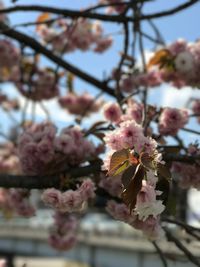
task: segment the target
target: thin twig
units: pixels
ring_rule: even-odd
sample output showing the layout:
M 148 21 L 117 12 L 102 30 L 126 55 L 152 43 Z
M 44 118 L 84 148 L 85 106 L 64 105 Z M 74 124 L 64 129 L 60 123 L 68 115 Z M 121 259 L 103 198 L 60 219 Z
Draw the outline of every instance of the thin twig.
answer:
M 163 253 L 163 252 L 160 248 L 155 241 L 152 241 L 152 243 L 159 255 L 164 267 L 168 267 L 168 264 L 164 254 Z

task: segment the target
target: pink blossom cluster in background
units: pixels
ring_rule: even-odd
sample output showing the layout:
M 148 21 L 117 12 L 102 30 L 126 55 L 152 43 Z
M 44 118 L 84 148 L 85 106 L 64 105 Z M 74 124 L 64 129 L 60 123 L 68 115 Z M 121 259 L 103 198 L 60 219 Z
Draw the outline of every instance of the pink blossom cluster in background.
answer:
M 127 5 L 123 4 L 124 0 L 100 0 L 99 2 L 100 4 L 104 4 L 111 5 L 106 8 L 107 13 L 109 13 L 109 14 L 114 12 L 115 13 L 123 13 L 121 12 L 125 11 L 126 6 Z
M 7 267 L 7 263 L 5 259 L 0 259 L 0 267 Z
M 58 78 L 53 70 L 46 68 L 41 68 L 35 67 L 30 71 L 28 67 L 27 67 L 19 74 L 19 78 L 16 80 L 15 84 L 20 93 L 27 98 L 32 99 L 30 100 L 37 101 L 48 100 L 57 97 L 59 93 L 58 80 Z M 21 74 L 21 79 L 20 77 Z
M 122 114 L 122 110 L 119 104 L 117 103 L 110 102 L 106 103 L 103 107 L 104 117 L 109 121 L 116 124 L 120 123 L 124 121 L 130 120 L 134 120 L 136 123 L 140 124 L 142 123 L 143 115 L 143 104 L 140 103 L 133 99 L 129 99 L 125 108 L 125 112 L 123 113 Z
M 138 73 L 138 72 L 131 74 L 122 74 L 120 80 L 120 87 L 121 91 L 127 93 L 131 93 L 135 91 L 140 87 L 155 87 L 161 85 L 162 81 L 161 74 L 158 72 L 154 70 L 152 70 L 146 73 Z
M 188 189 L 192 187 L 197 188 L 195 189 L 200 190 L 200 174 L 199 176 L 200 170 L 200 161 L 195 162 L 197 163 L 190 164 L 179 162 L 173 162 L 171 172 L 172 170 L 173 177 L 177 180 L 180 187 L 184 189 Z M 188 154 L 192 156 L 192 155 L 195 156 L 200 155 L 200 150 L 197 145 L 195 145 L 191 144 L 188 148 Z
M 95 186 L 91 179 L 87 179 L 83 180 L 82 184 L 75 190 L 68 190 L 64 192 L 62 192 L 59 190 L 53 188 L 45 190 L 42 195 L 42 199 L 44 203 L 52 208 L 64 213 L 67 212 L 69 213 L 74 212 L 78 212 L 82 211 L 86 207 L 87 203 L 88 200 L 95 197 Z
M 97 154 L 98 148 L 95 148 L 94 144 L 86 139 L 81 131 L 79 127 L 64 128 L 59 135 L 56 135 L 57 129 L 53 124 L 49 123 L 43 123 L 39 124 L 35 124 L 30 127 L 20 136 L 18 144 L 18 152 L 22 169 L 25 174 L 32 175 L 52 174 L 59 173 L 64 170 L 66 170 L 67 166 L 76 166 L 81 163 L 86 162 L 91 158 L 96 158 Z
M 111 36 L 104 36 L 102 27 L 100 21 L 92 22 L 87 19 L 83 18 L 79 18 L 72 22 L 68 20 L 63 19 L 56 21 L 53 25 L 49 26 L 46 24 L 41 25 L 37 28 L 37 32 L 41 38 L 43 42 L 47 44 L 51 44 L 53 50 L 62 53 L 67 53 L 72 52 L 78 49 L 82 51 L 86 51 L 92 49 L 94 52 L 101 53 L 108 49 L 112 45 L 112 40 Z
M 66 250 L 68 250 L 75 246 L 77 239 L 76 235 L 77 235 L 78 222 L 76 217 L 73 215 L 67 213 L 63 214 L 64 213 L 55 212 L 54 217 L 54 225 L 48 239 L 49 244 L 54 248 L 61 251 Z
M 110 195 L 116 197 L 120 197 L 121 195 L 122 190 L 122 186 L 121 175 L 117 175 L 113 178 L 114 177 L 107 177 L 102 173 L 100 182 L 99 182 L 98 186 L 102 188 L 107 191 Z
M 35 209 L 31 203 L 29 199 L 29 194 L 27 190 L 21 189 L 6 189 L 0 188 L 0 208 L 7 218 L 13 215 L 14 214 L 25 217 L 32 217 L 34 214 L 35 216 Z
M 70 113 L 75 115 L 86 116 L 98 111 L 102 105 L 102 100 L 96 100 L 93 96 L 86 92 L 85 93 L 78 95 L 73 93 L 69 93 L 66 95 L 59 98 L 59 104 L 60 104 L 62 108 L 64 108 Z
M 179 129 L 183 128 L 188 121 L 189 117 L 188 111 L 186 109 L 168 108 L 164 108 L 162 112 L 161 113 L 159 120 L 159 126 L 158 124 L 160 134 L 163 135 L 172 135 L 172 136 L 176 135 Z
M 147 73 L 143 73 L 137 69 L 130 70 L 128 73 L 126 71 L 122 71 L 120 75 L 120 87 L 121 91 L 129 94 L 135 91 L 141 87 L 155 87 L 160 85 L 163 83 L 170 83 L 177 88 L 181 88 L 185 86 L 199 87 L 200 83 L 200 41 L 198 40 L 193 43 L 186 42 L 185 40 L 180 39 L 175 42 L 169 45 L 158 51 L 156 51 L 154 56 L 162 50 L 164 55 L 160 55 L 160 60 L 156 59 L 155 62 L 150 65 L 147 70 Z M 113 79 L 116 79 L 116 75 L 115 70 L 112 75 Z

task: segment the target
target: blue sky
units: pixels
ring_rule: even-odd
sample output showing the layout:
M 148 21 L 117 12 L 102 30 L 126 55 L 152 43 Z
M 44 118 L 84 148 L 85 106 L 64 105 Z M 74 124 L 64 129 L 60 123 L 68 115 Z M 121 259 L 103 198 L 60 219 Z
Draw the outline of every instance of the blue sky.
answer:
M 166 17 L 161 19 L 157 19 L 154 21 L 159 28 L 164 37 L 165 41 L 168 43 L 173 41 L 179 38 L 183 38 L 189 41 L 194 41 L 200 37 L 199 29 L 200 21 L 199 10 L 200 12 L 200 3 L 199 3 L 190 8 L 170 17 Z M 96 54 L 92 52 L 77 52 L 66 55 L 66 59 L 73 64 L 93 75 L 101 79 L 105 73 L 108 75 L 118 62 L 119 58 L 119 52 L 122 51 L 122 35 L 115 34 L 113 47 L 103 54 Z M 182 94 L 178 91 L 168 86 L 162 86 L 160 90 L 152 89 L 149 95 L 149 102 L 154 103 L 175 106 L 182 107 L 191 95 L 191 90 L 188 88 L 181 90 Z M 72 9 L 78 9 L 90 6 L 96 3 L 96 0 L 62 0 L 58 1 L 52 0 L 18 0 L 16 4 L 40 4 L 50 6 L 54 6 Z M 186 1 L 180 0 L 169 1 L 163 0 L 157 0 L 145 5 L 144 14 L 152 13 L 171 8 Z M 35 12 L 19 12 L 8 15 L 12 25 L 18 24 L 24 22 L 31 21 L 35 21 L 39 13 Z M 75 85 L 76 89 L 82 91 L 86 90 L 96 94 L 99 92 L 88 84 L 78 79 L 76 79 Z M 121 30 L 120 26 L 110 23 L 104 23 L 106 33 L 115 33 Z M 29 29 L 19 28 L 34 37 L 35 33 L 33 28 Z M 145 41 L 145 47 L 147 51 L 151 51 L 153 47 L 152 43 Z M 149 26 L 144 22 L 142 26 L 144 30 L 149 34 L 151 34 Z M 14 90 L 10 85 L 5 88 L 10 94 L 14 95 Z M 4 0 L 5 5 L 9 6 L 13 5 L 10 0 Z M 65 120 L 65 114 L 64 113 L 60 114 L 60 121 Z M 200 97 L 199 92 L 195 91 L 194 94 Z M 66 123 L 70 118 L 66 116 Z M 45 59 L 44 64 L 49 64 Z M 54 108 L 56 108 L 55 103 L 54 104 Z M 41 112 L 37 114 L 40 116 Z M 192 92 L 193 95 L 194 90 Z

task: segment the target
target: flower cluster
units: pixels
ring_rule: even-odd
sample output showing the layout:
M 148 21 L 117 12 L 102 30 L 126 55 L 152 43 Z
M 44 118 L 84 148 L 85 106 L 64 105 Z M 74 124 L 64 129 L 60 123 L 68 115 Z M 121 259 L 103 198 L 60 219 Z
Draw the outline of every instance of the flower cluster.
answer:
M 187 43 L 185 40 L 179 39 L 162 50 L 157 52 L 156 56 L 157 56 L 157 61 L 152 64 L 154 69 L 156 64 L 159 68 L 155 69 L 160 75 L 163 82 L 171 82 L 175 87 L 180 88 L 184 86 L 190 86 L 195 87 L 199 85 L 200 81 L 199 79 L 200 75 L 200 70 L 199 72 L 200 66 L 200 41 L 198 40 L 193 43 Z M 158 60 L 159 53 L 160 55 L 160 60 Z
M 46 68 L 42 69 L 30 64 L 29 67 L 23 69 L 22 73 L 21 73 L 15 83 L 16 86 L 22 95 L 34 101 L 37 101 L 48 100 L 57 96 L 58 96 L 59 92 L 58 82 L 58 78 L 54 71 L 50 69 Z
M 107 211 L 115 218 L 126 222 L 134 227 L 143 231 L 150 239 L 157 239 L 162 232 L 159 222 L 160 218 L 160 214 L 164 211 L 165 207 L 162 202 L 162 200 L 158 200 L 158 197 L 163 193 L 157 190 L 156 187 L 158 180 L 158 175 L 156 167 L 146 167 L 145 175 L 141 177 L 142 179 L 142 186 L 136 196 L 136 203 L 131 214 L 129 209 L 123 204 L 117 204 L 112 201 L 108 203 Z M 119 151 L 123 151 L 123 149 L 129 149 L 134 154 L 141 155 L 143 154 L 148 155 L 147 158 L 153 157 L 154 165 L 163 164 L 161 160 L 161 156 L 156 149 L 157 145 L 156 141 L 150 137 L 144 136 L 143 130 L 142 126 L 136 123 L 135 120 L 129 120 L 118 123 L 117 128 L 111 132 L 105 135 L 106 146 L 112 150 L 108 152 L 106 159 L 104 161 L 104 169 L 109 170 L 113 164 L 116 164 L 117 160 L 112 161 L 113 153 Z M 100 181 L 100 185 L 112 195 L 119 197 L 119 185 L 117 182 L 123 174 L 123 171 L 115 177 L 113 177 L 113 183 L 117 185 L 116 190 L 114 184 L 110 189 L 104 185 L 109 185 L 111 177 L 107 178 L 107 181 Z M 121 189 L 123 183 L 122 178 L 121 183 Z M 117 176 L 117 181 L 114 181 Z M 136 157 L 135 159 L 137 163 Z M 123 192 L 122 195 L 123 200 Z
M 62 107 L 66 109 L 67 109 L 68 112 L 72 114 L 82 116 L 86 116 L 94 112 L 97 112 L 101 106 L 102 104 L 102 100 L 95 100 L 95 98 L 91 95 L 88 93 L 84 93 L 80 95 L 77 95 L 73 93 L 70 93 L 66 95 L 59 98 L 59 102 L 61 106 Z
M 11 214 L 16 214 L 20 216 L 29 217 L 33 217 L 31 216 L 35 215 L 35 209 L 32 205 L 29 199 L 29 194 L 27 190 L 21 189 L 2 189 L 1 187 L 0 192 L 0 208 L 5 215 L 7 217 L 13 215 Z
M 53 188 L 49 189 L 48 189 L 43 192 L 42 199 L 44 203 L 52 208 L 64 213 L 67 212 L 69 213 L 74 212 L 82 211 L 85 207 L 87 203 L 88 199 L 94 198 L 95 196 L 95 192 L 94 194 L 95 189 L 95 185 L 94 184 L 90 179 L 85 179 L 82 183 L 80 187 L 79 187 L 75 190 L 68 190 L 62 193 L 62 192 Z
M 178 162 L 173 162 L 171 171 L 175 179 L 177 179 L 179 186 L 184 189 L 188 189 L 192 187 L 198 189 L 196 190 L 200 190 L 200 174 L 199 176 L 200 171 L 200 167 L 199 163 L 200 161 L 199 161 L 196 163 L 190 164 Z M 200 150 L 197 145 L 193 145 L 191 144 L 188 148 L 188 154 L 192 156 L 195 156 L 200 155 Z
M 154 240 L 159 239 L 163 234 L 160 224 L 160 218 L 159 214 L 164 210 L 164 205 L 158 200 L 156 200 L 156 194 L 159 194 L 159 192 L 154 190 L 152 186 L 144 182 L 142 189 L 137 198 L 136 207 L 136 211 L 130 214 L 130 211 L 126 205 L 122 203 L 117 203 L 112 200 L 108 201 L 106 209 L 109 214 L 114 218 L 121 221 L 127 223 L 136 229 L 141 230 L 149 239 Z
M 94 145 L 89 141 L 85 138 L 79 127 L 64 128 L 58 136 L 56 134 L 57 131 L 54 125 L 50 123 L 42 123 L 33 125 L 26 130 L 19 138 L 18 151 L 19 156 L 22 169 L 25 174 L 33 175 L 42 174 L 54 174 L 55 172 L 59 173 L 60 171 L 64 170 L 69 166 L 74 166 L 87 161 L 88 159 L 97 157 L 97 151 Z
M 161 135 L 171 135 L 173 136 L 177 134 L 178 130 L 184 127 L 184 126 L 188 121 L 188 114 L 187 110 L 183 109 L 169 108 L 164 108 L 162 112 L 161 113 L 159 120 L 159 131 Z
M 108 49 L 112 43 L 112 39 L 110 36 L 104 37 L 103 34 L 103 29 L 100 23 L 96 21 L 94 23 L 87 19 L 83 18 L 78 18 L 77 20 L 72 22 L 67 20 L 62 19 L 57 21 L 53 24 L 49 26 L 46 24 L 41 25 L 37 27 L 37 31 L 44 43 L 51 44 L 53 49 L 58 52 L 63 53 L 67 53 L 72 52 L 78 49 L 82 51 L 86 51 L 92 48 L 94 52 L 101 53 Z
M 154 87 L 159 86 L 162 82 L 161 74 L 160 73 L 155 71 L 156 70 L 151 70 L 150 72 L 144 73 L 137 72 L 132 74 L 125 74 L 121 75 L 120 82 L 120 87 L 121 91 L 127 93 L 131 93 L 133 92 L 141 86 L 142 87 Z
M 141 72 L 137 67 L 128 71 L 121 71 L 120 76 L 120 87 L 121 91 L 127 93 L 131 93 L 135 91 L 141 87 L 155 87 L 160 85 L 165 82 L 170 83 L 176 87 L 181 88 L 185 86 L 198 87 L 200 83 L 200 70 L 200 41 L 198 40 L 193 43 L 188 43 L 184 40 L 180 39 L 164 48 L 155 52 L 153 56 L 150 60 L 147 66 L 147 72 L 145 73 Z M 112 78 L 116 80 L 116 74 L 117 73 L 113 72 Z
M 106 145 L 113 151 L 120 150 L 124 148 L 127 148 L 134 149 L 135 152 L 139 154 L 142 152 L 145 152 L 151 154 L 155 151 L 157 144 L 155 140 L 150 137 L 148 137 L 144 136 L 143 132 L 143 128 L 133 120 L 128 120 L 119 124 L 119 128 L 118 128 L 114 131 L 106 133 L 105 138 Z
M 113 180 L 113 177 L 106 177 L 103 173 L 101 176 L 101 179 L 98 185 L 100 187 L 107 191 L 111 196 L 117 197 L 121 196 L 122 188 L 121 175 L 117 175 Z
M 76 234 L 78 226 L 78 222 L 76 217 L 72 215 L 67 213 L 63 214 L 63 213 L 56 212 L 54 216 L 54 228 L 53 228 L 48 240 L 49 244 L 55 249 L 62 251 L 64 250 L 68 250 L 75 246 L 75 245 L 77 241 Z
M 116 103 L 108 102 L 108 103 L 104 105 L 104 115 L 107 120 L 113 123 L 118 124 L 124 121 L 130 120 L 134 120 L 136 123 L 140 124 L 142 123 L 143 115 L 143 105 L 132 99 L 129 99 L 125 108 L 125 112 L 123 115 L 122 110 L 118 103 Z

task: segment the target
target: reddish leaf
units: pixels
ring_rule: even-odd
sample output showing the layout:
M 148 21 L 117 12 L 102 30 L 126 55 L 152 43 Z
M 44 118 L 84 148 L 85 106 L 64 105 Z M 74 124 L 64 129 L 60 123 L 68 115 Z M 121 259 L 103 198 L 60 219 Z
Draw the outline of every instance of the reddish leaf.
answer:
M 134 176 L 137 166 L 138 165 L 132 165 L 130 166 L 126 169 L 122 175 L 122 179 L 121 177 L 122 183 L 124 188 L 127 188 L 130 182 Z
M 140 156 L 140 159 L 139 160 L 142 165 L 147 169 L 150 170 L 148 169 L 153 169 L 153 171 L 156 167 L 156 163 L 157 164 L 155 160 L 155 158 L 156 154 L 151 155 L 151 156 L 147 153 L 142 152 Z
M 142 181 L 144 177 L 145 173 L 144 167 L 142 165 L 138 165 L 135 172 L 134 176 L 128 185 L 124 190 L 122 193 L 122 198 L 125 204 L 130 208 L 130 212 L 134 209 L 136 204 L 137 196 L 141 189 L 142 185 Z
M 108 173 L 109 176 L 113 176 L 120 173 L 121 172 L 127 168 L 129 164 L 129 150 L 127 149 L 123 149 L 118 151 L 117 151 L 114 153 L 113 154 L 110 161 L 110 167 Z M 120 171 L 117 170 L 119 169 Z

